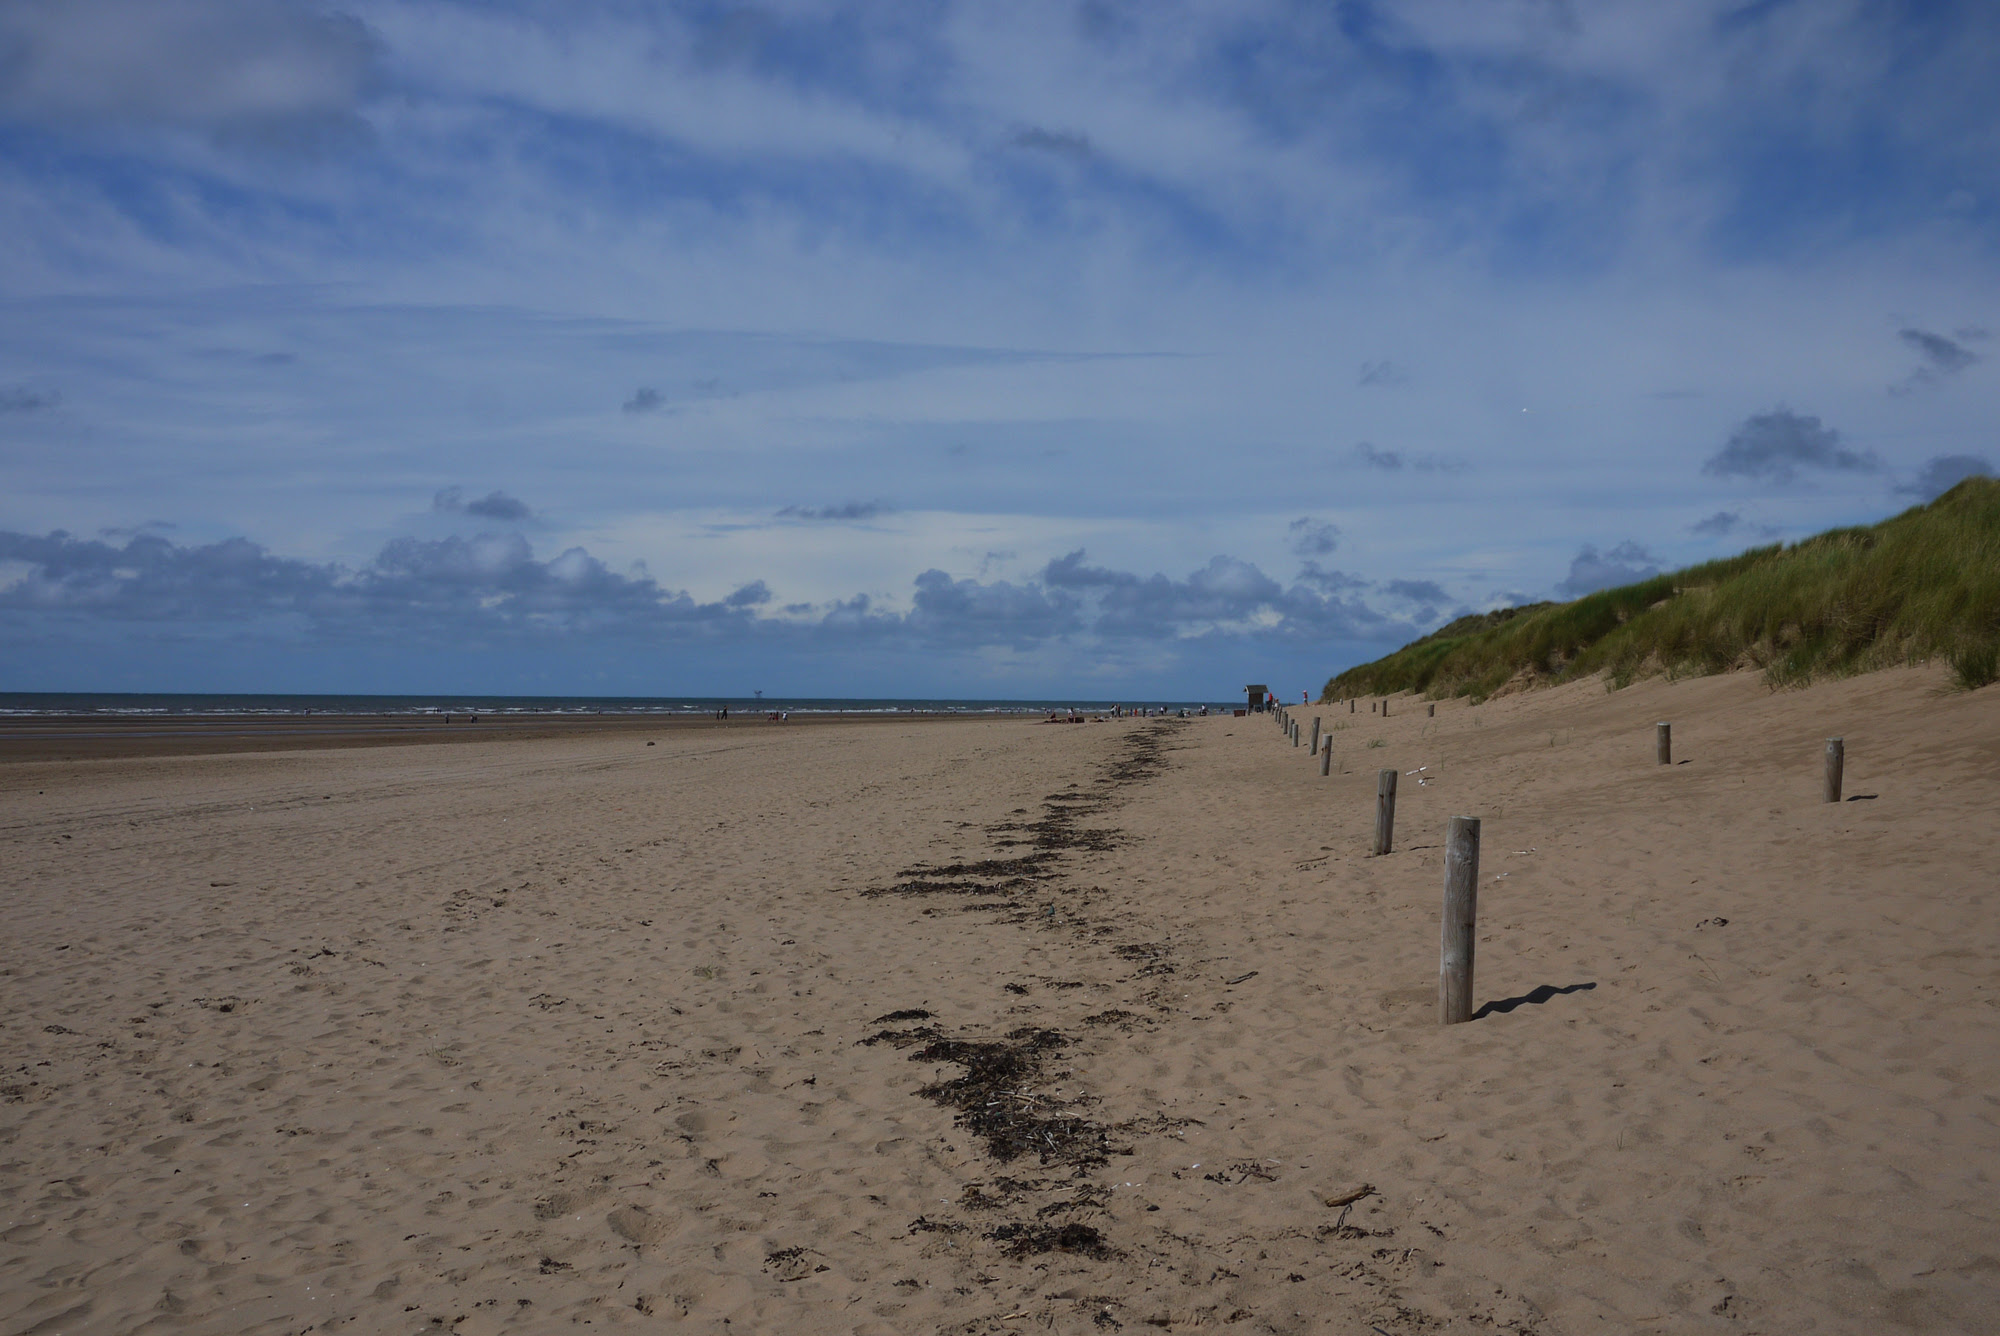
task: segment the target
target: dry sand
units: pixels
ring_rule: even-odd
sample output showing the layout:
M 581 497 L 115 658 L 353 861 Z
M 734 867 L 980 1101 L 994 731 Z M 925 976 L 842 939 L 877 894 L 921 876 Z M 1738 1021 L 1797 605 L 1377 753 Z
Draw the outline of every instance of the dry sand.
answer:
M 7 936 L 0 950 L 0 1329 L 8 1332 L 652 1330 L 827 1332 L 1019 1332 L 1201 1327 L 1239 1332 L 1981 1332 L 1999 1329 L 2000 693 L 1947 694 L 1939 672 L 1909 669 L 1777 695 L 1749 676 L 1555 691 L 1381 716 L 1308 706 L 1337 728 L 1332 779 L 1263 718 L 1051 726 L 1009 721 L 810 730 L 755 726 L 366 749 L 0 766 Z M 1484 817 L 1477 997 L 1504 1004 L 1468 1026 L 1434 1024 L 1442 829 L 1454 812 Z M 1376 768 L 1406 771 L 1393 855 L 1366 857 Z M 1822 739 L 1845 734 L 1849 803 L 1819 801 Z M 1653 764 L 1653 721 L 1673 720 L 1677 766 Z

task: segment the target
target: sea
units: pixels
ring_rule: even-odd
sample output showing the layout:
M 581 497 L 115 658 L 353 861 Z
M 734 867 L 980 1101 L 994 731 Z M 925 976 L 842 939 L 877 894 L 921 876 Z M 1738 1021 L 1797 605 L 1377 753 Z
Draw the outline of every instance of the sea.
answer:
M 774 695 L 689 697 L 505 696 L 454 694 L 416 695 L 333 695 L 129 693 L 0 693 L 0 719 L 78 716 L 188 718 L 203 717 L 476 714 L 489 715 L 713 715 L 726 706 L 732 715 L 781 712 L 803 715 L 956 715 L 977 716 L 1040 715 L 1071 710 L 1100 714 L 1121 706 L 1127 712 L 1229 711 L 1243 702 L 1136 699 L 1118 701 L 1069 698 L 1047 700 L 783 697 Z

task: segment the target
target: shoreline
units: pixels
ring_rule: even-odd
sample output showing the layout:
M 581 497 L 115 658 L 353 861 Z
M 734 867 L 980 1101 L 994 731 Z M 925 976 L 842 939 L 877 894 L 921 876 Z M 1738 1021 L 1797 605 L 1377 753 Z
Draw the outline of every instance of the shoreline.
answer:
M 908 712 L 896 713 L 794 713 L 790 719 L 775 723 L 761 713 L 720 720 L 705 716 L 656 714 L 483 714 L 472 724 L 466 715 L 287 715 L 121 716 L 85 715 L 0 718 L 0 767 L 25 763 L 197 756 L 411 745 L 550 740 L 653 731 L 662 736 L 702 730 L 729 732 L 809 726 L 991 721 L 1030 724 L 1046 722 L 1037 715 Z

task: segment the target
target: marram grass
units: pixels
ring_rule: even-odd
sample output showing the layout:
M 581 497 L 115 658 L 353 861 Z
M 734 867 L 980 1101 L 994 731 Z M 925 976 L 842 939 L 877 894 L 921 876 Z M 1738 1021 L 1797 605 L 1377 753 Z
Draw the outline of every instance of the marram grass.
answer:
M 1951 664 L 1957 685 L 1972 690 L 2000 679 L 2000 479 L 1970 477 L 1930 503 L 1871 526 L 1833 530 L 1788 546 L 1773 545 L 1564 603 L 1546 603 L 1463 618 L 1382 659 L 1347 670 L 1328 681 L 1321 700 L 1408 690 L 1439 698 L 1463 694 L 1481 700 L 1505 687 L 1548 685 L 1601 673 L 1613 687 L 1650 675 L 1698 675 L 1757 667 L 1774 688 L 1940 657 Z

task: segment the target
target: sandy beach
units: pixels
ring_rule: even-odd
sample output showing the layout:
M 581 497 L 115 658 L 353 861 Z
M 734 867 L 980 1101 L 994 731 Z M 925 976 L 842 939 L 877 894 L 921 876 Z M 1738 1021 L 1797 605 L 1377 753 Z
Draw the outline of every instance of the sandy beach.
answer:
M 1207 1329 L 1249 1333 L 1984 1332 L 2000 1326 L 2000 689 L 1956 694 L 1928 667 L 1773 693 L 1751 674 L 1605 689 L 1593 681 L 1488 702 L 1300 707 L 1333 728 L 1333 776 L 1262 717 L 1049 725 L 1017 720 L 671 729 L 1 763 L 0 1329 L 10 1333 L 647 1330 L 862 1333 Z M 1475 1022 L 1435 1023 L 1443 832 L 1454 813 L 1484 820 Z M 1394 853 L 1368 855 L 1377 770 L 1402 773 Z M 1826 737 L 1845 737 L 1847 802 L 1820 800 Z M 1672 720 L 1675 765 L 1654 763 L 1654 721 Z

